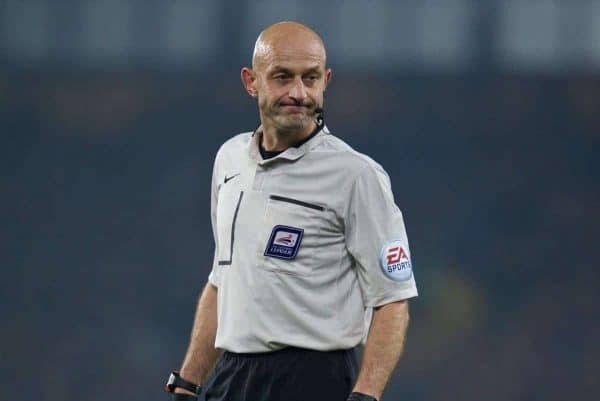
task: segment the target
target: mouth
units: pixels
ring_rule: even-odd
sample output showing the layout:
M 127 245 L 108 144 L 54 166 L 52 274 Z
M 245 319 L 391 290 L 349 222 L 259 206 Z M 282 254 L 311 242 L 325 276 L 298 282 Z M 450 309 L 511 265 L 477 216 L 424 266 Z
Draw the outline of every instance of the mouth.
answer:
M 285 104 L 280 106 L 280 108 L 284 111 L 288 113 L 306 113 L 309 109 L 309 108 L 305 106 L 293 105 L 285 105 Z

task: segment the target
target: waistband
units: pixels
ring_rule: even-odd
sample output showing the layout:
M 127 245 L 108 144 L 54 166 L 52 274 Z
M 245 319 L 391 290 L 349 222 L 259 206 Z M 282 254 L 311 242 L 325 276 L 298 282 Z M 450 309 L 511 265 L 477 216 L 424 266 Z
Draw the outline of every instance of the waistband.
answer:
M 254 359 L 287 357 L 291 355 L 301 355 L 305 354 L 324 355 L 345 355 L 354 353 L 356 348 L 324 351 L 315 350 L 289 346 L 275 351 L 256 353 L 238 353 L 227 351 L 223 352 L 223 357 L 227 359 Z

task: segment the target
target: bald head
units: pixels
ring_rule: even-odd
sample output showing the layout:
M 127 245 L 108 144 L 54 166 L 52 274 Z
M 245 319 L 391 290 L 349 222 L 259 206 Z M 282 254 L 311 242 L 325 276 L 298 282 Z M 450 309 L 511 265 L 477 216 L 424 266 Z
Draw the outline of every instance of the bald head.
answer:
M 241 80 L 247 93 L 258 101 L 262 129 L 265 137 L 273 141 L 264 149 L 268 149 L 281 139 L 285 149 L 295 142 L 311 133 L 316 126 L 316 110 L 323 107 L 324 92 L 332 76 L 331 69 L 326 67 L 326 56 L 323 41 L 314 31 L 304 25 L 293 22 L 280 22 L 265 29 L 258 37 L 254 50 L 251 68 L 243 67 L 240 73 Z
M 297 51 L 297 49 L 303 49 L 308 57 L 321 59 L 324 65 L 326 60 L 326 53 L 323 41 L 316 32 L 304 25 L 296 22 L 290 22 L 286 21 L 277 23 L 270 26 L 261 32 L 255 44 L 252 61 L 252 68 L 256 70 L 261 68 L 265 63 L 272 60 L 275 56 L 288 54 Z

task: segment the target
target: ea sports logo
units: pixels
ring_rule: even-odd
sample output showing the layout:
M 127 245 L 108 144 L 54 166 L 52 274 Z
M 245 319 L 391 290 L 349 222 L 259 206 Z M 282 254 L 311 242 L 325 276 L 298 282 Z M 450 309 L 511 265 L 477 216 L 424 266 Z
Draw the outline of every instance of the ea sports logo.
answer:
M 388 266 L 396 264 L 403 260 L 408 260 L 408 258 L 402 246 L 398 246 L 390 248 L 387 251 L 387 264 Z
M 408 253 L 408 248 L 401 240 L 395 240 L 386 244 L 382 249 L 380 257 L 380 267 L 385 276 L 395 281 L 399 282 L 409 280 L 412 276 L 412 266 L 409 254 Z

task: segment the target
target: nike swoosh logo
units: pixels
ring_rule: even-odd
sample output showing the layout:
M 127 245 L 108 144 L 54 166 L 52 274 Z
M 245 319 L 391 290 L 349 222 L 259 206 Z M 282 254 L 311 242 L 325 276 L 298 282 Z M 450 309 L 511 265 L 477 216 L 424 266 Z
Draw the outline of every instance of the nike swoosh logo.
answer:
M 238 176 L 239 174 L 240 176 L 240 173 L 236 173 L 238 174 L 235 174 L 231 176 L 227 177 L 228 176 L 225 176 L 224 181 L 224 183 L 226 183 L 232 179 Z

